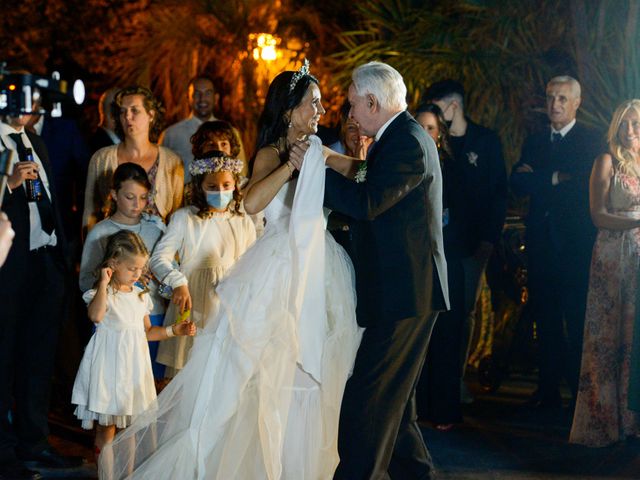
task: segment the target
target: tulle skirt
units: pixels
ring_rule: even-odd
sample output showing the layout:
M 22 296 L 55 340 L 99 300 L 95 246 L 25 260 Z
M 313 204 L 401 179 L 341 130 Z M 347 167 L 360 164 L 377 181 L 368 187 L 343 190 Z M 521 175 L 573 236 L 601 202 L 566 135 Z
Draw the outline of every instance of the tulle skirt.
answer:
M 337 434 L 340 406 L 345 384 L 352 369 L 362 332 L 356 323 L 353 268 L 344 250 L 327 233 L 325 246 L 326 334 L 321 352 L 323 378 L 314 378 L 297 365 L 298 351 L 297 322 L 290 312 L 291 284 L 291 256 L 287 230 L 267 229 L 263 237 L 238 261 L 218 288 L 221 304 L 216 329 L 206 329 L 197 335 L 189 361 L 148 410 L 101 452 L 100 460 L 100 478 L 164 479 L 313 480 L 331 479 L 339 460 L 337 452 Z

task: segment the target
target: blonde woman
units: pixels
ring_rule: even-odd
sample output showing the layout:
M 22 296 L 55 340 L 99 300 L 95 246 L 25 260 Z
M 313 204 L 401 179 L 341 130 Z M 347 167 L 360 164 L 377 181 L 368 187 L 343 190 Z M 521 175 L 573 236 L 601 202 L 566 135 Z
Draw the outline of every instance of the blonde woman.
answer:
M 640 342 L 636 342 L 635 353 L 633 346 L 634 329 L 640 329 L 637 317 L 637 304 L 638 276 L 640 261 L 640 100 L 634 99 L 619 106 L 615 112 L 608 133 L 609 153 L 602 154 L 595 160 L 590 179 L 590 213 L 598 232 L 593 252 L 586 312 L 580 382 L 570 441 L 593 447 L 606 446 L 640 434 L 638 391 L 630 386 L 638 381 L 638 361 L 632 361 L 632 355 L 638 360 Z

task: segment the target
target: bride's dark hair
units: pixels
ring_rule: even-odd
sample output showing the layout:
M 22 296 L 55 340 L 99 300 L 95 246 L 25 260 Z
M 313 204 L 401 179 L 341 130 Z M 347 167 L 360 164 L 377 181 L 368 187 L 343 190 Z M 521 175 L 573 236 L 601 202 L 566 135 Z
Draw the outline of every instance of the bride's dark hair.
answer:
M 264 107 L 258 122 L 258 137 L 255 150 L 256 154 L 264 146 L 277 144 L 280 139 L 286 136 L 289 121 L 284 114 L 290 110 L 298 106 L 301 102 L 311 83 L 319 84 L 318 80 L 311 75 L 303 75 L 297 82 L 293 90 L 290 92 L 290 84 L 295 71 L 285 71 L 276 76 L 270 84 L 266 98 Z

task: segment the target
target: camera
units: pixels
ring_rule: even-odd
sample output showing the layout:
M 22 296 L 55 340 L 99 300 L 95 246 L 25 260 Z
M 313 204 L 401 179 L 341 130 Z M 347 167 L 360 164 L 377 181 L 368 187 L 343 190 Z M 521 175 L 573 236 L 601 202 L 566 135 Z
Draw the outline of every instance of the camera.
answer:
M 49 110 L 52 117 L 59 117 L 63 114 L 61 106 L 63 101 L 72 100 L 79 105 L 84 101 L 85 94 L 84 85 L 81 80 L 76 80 L 71 89 L 68 82 L 61 79 L 58 72 L 54 72 L 50 78 L 26 73 L 13 73 L 6 70 L 6 63 L 2 62 L 0 66 L 0 116 L 15 116 L 27 114 L 42 114 L 46 112 L 42 105 L 50 106 Z

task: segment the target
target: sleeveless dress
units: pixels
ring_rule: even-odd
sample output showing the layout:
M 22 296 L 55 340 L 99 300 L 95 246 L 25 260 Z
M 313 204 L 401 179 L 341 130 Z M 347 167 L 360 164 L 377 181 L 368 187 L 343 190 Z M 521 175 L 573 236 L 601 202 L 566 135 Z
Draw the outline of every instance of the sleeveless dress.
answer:
M 100 478 L 165 479 L 329 480 L 338 464 L 337 435 L 340 407 L 345 384 L 352 369 L 362 333 L 356 322 L 353 268 L 345 252 L 326 232 L 322 206 L 324 194 L 324 161 L 318 137 L 313 137 L 298 179 L 285 184 L 265 210 L 267 225 L 263 236 L 237 261 L 217 289 L 220 305 L 217 317 L 197 335 L 188 363 L 160 395 L 156 405 L 135 420 L 133 425 L 119 435 L 100 455 Z
M 593 249 L 585 324 L 580 381 L 570 438 L 570 442 L 595 447 L 605 446 L 640 433 L 640 416 L 628 408 L 628 393 L 630 377 L 630 365 L 634 328 L 640 328 L 636 321 L 638 278 L 640 263 L 640 228 L 623 230 L 600 229 Z M 612 213 L 633 218 L 640 218 L 640 180 L 638 176 L 620 171 L 619 166 L 615 165 L 614 175 L 611 181 L 608 210 Z

